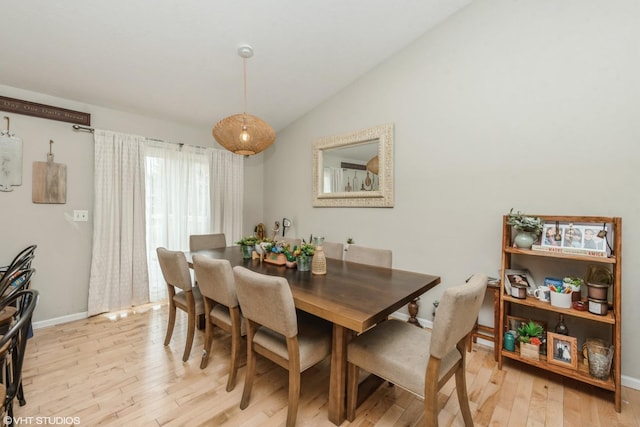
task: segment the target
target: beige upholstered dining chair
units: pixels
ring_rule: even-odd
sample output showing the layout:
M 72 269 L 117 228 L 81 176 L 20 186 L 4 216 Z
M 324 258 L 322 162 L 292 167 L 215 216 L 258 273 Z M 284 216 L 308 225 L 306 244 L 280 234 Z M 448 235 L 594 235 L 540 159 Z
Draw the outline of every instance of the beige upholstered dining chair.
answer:
M 226 247 L 226 238 L 224 233 L 219 233 L 215 234 L 189 235 L 189 246 L 191 252 L 200 250 L 222 248 Z
M 327 258 L 342 260 L 344 256 L 344 243 L 329 242 L 325 241 L 322 245 L 323 250 Z
M 201 255 L 193 255 L 193 262 L 194 270 L 198 281 L 198 285 L 202 294 L 206 319 L 205 340 L 200 368 L 204 369 L 207 365 L 210 357 L 213 341 L 213 329 L 214 325 L 231 334 L 231 353 L 228 378 L 226 390 L 231 391 L 235 387 L 237 371 L 240 364 L 240 356 L 241 338 L 246 332 L 236 293 L 234 277 L 231 265 L 229 260 L 215 259 Z
M 355 245 L 350 245 L 344 256 L 345 261 L 387 268 L 392 268 L 392 250 L 372 248 Z
M 347 351 L 347 419 L 353 422 L 356 412 L 359 367 L 424 398 L 425 421 L 428 427 L 438 426 L 438 390 L 455 374 L 456 390 L 464 422 L 467 427 L 474 426 L 469 405 L 465 377 L 466 337 L 473 328 L 485 295 L 487 276 L 483 274 L 474 274 L 467 284 L 446 289 L 441 299 L 431 332 L 408 323 L 396 320 L 388 320 L 356 337 L 349 343 Z
M 289 371 L 288 408 L 286 426 L 295 426 L 299 400 L 301 376 L 302 372 L 326 358 L 331 353 L 331 324 L 320 319 L 305 315 L 305 321 L 299 323 L 290 286 L 285 278 L 265 275 L 253 272 L 241 266 L 233 267 L 238 299 L 247 325 L 247 366 L 244 387 L 240 406 L 242 410 L 248 406 L 256 371 L 256 353 L 269 359 Z M 310 317 L 316 320 L 311 322 Z
M 169 303 L 169 314 L 168 325 L 164 345 L 167 346 L 170 342 L 175 324 L 176 312 L 176 308 L 179 308 L 187 313 L 188 321 L 188 328 L 185 348 L 182 360 L 186 362 L 189 357 L 194 337 L 196 321 L 196 316 L 204 314 L 204 308 L 201 294 L 198 288 L 192 286 L 192 282 L 189 267 L 184 253 L 180 251 L 171 251 L 160 246 L 157 250 L 158 259 L 165 280 L 167 284 Z

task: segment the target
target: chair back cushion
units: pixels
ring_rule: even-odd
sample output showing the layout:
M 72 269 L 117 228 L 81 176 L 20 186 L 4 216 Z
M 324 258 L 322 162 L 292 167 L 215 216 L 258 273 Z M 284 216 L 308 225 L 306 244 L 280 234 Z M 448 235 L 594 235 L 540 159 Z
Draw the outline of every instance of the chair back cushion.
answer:
M 344 256 L 344 244 L 340 243 L 330 242 L 325 241 L 322 245 L 324 253 L 327 258 L 337 259 L 342 260 Z
M 384 249 L 371 248 L 355 245 L 350 245 L 344 256 L 344 260 L 346 261 L 369 265 L 374 266 L 388 268 L 392 268 L 392 251 Z
M 201 250 L 210 249 L 222 248 L 226 247 L 226 238 L 224 233 L 218 233 L 215 234 L 189 235 L 189 241 L 190 251 L 197 251 Z
M 230 308 L 238 306 L 234 277 L 231 265 L 228 260 L 220 259 L 215 259 L 202 255 L 193 255 L 193 263 L 196 279 L 202 295 Z
M 474 274 L 466 284 L 446 289 L 441 297 L 433 324 L 430 346 L 430 352 L 432 356 L 441 359 L 456 346 L 458 342 L 470 332 L 474 325 L 484 299 L 487 282 L 487 276 L 483 274 Z
M 244 317 L 283 335 L 290 338 L 298 334 L 295 306 L 292 294 L 286 278 L 265 275 L 251 271 L 241 266 L 233 267 L 237 296 Z
M 162 247 L 158 247 L 157 252 L 158 260 L 165 280 L 167 284 L 177 287 L 185 291 L 191 291 L 192 285 L 191 277 L 188 264 L 184 253 L 180 251 L 172 251 Z

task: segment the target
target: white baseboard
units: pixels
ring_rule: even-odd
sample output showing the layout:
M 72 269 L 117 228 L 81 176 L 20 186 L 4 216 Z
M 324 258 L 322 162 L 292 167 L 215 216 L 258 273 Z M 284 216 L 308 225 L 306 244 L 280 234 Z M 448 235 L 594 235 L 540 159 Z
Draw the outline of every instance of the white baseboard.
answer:
M 88 312 L 80 312 L 82 313 L 77 313 L 59 317 L 40 321 L 35 322 L 34 321 L 32 325 L 34 330 L 42 328 L 56 325 L 70 322 L 72 321 L 86 319 L 88 316 Z
M 640 390 L 640 379 L 631 377 L 629 376 L 621 375 L 621 383 L 623 386 L 637 390 Z

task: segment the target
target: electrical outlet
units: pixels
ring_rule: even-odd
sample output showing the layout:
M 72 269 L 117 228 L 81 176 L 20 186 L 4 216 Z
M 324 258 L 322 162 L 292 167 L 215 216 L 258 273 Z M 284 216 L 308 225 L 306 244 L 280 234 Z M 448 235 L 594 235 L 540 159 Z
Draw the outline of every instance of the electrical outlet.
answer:
M 84 222 L 88 221 L 88 210 L 74 210 L 73 213 L 73 220 L 76 222 Z

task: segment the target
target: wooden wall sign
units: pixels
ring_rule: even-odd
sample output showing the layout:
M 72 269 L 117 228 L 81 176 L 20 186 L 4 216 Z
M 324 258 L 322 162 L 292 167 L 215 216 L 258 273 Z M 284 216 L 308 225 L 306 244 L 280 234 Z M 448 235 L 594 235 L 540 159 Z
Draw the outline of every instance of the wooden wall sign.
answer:
M 66 165 L 54 162 L 54 155 L 52 151 L 53 140 L 50 140 L 50 150 L 47 156 L 47 162 L 33 162 L 32 187 L 32 203 L 55 204 L 66 204 L 66 182 L 67 174 Z
M 90 126 L 90 114 L 42 104 L 0 96 L 0 110 L 42 118 L 66 122 L 83 125 Z

